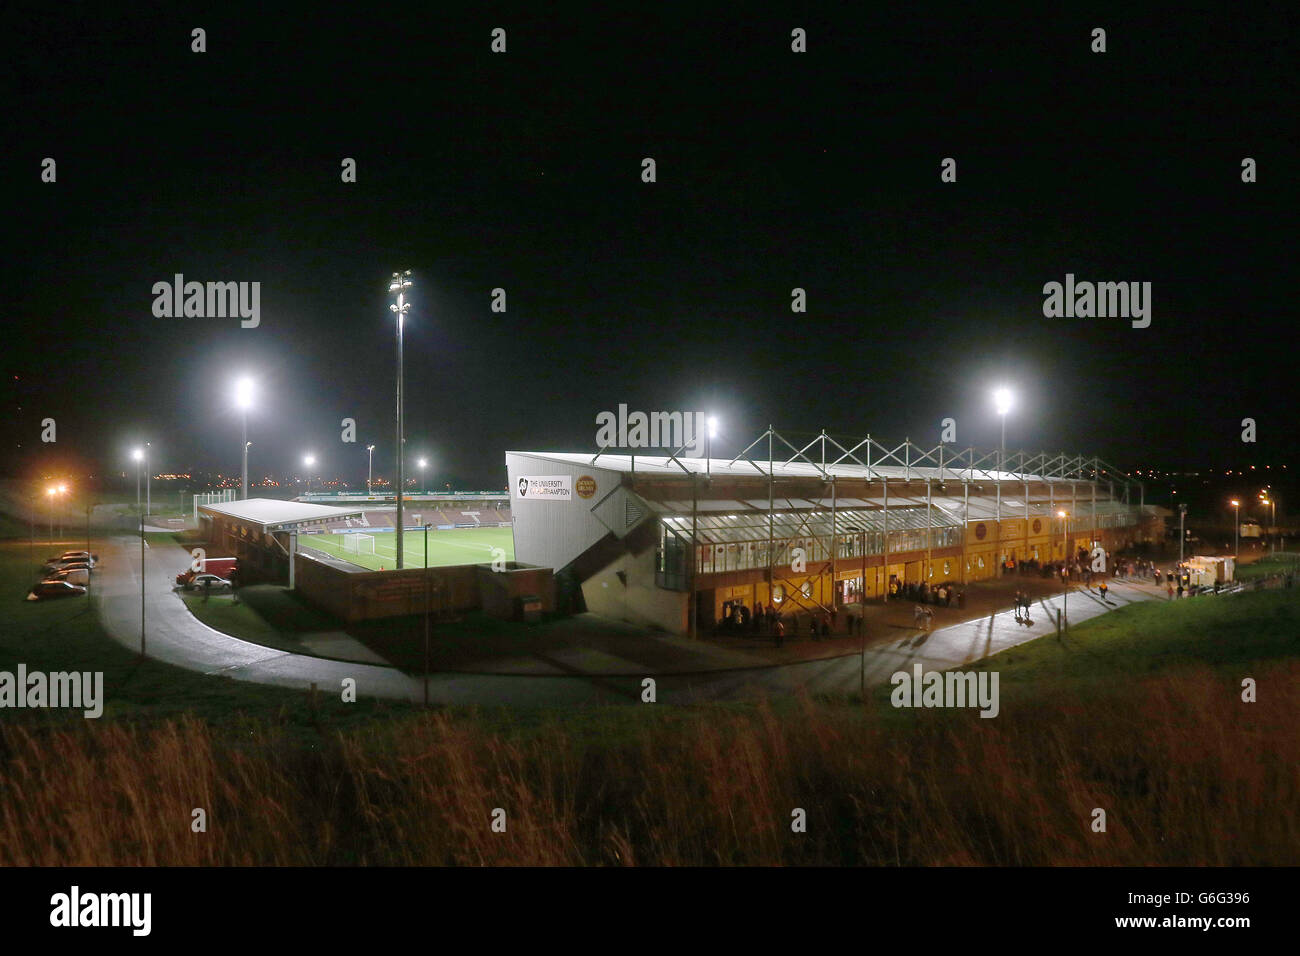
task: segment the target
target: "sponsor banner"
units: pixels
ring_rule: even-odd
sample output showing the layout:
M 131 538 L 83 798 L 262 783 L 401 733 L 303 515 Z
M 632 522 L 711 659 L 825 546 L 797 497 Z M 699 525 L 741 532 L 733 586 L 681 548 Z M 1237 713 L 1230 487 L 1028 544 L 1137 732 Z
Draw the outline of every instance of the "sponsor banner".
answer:
M 571 501 L 573 496 L 572 477 L 567 475 L 558 476 L 522 476 L 516 479 L 514 493 L 516 498 L 520 500 Z

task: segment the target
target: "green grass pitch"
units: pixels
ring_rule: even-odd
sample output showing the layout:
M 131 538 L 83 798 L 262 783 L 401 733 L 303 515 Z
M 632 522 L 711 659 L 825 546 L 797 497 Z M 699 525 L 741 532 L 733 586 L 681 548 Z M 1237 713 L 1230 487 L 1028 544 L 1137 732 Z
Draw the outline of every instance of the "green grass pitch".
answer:
M 514 560 L 513 533 L 512 528 L 485 527 L 428 531 L 428 565 L 432 567 L 492 562 L 494 548 L 502 548 L 507 561 Z M 344 534 L 317 534 L 300 536 L 300 545 L 318 550 L 371 570 L 396 568 L 396 531 L 374 532 L 375 554 L 360 554 L 343 550 Z M 423 530 L 404 532 L 405 567 L 424 567 L 425 536 Z

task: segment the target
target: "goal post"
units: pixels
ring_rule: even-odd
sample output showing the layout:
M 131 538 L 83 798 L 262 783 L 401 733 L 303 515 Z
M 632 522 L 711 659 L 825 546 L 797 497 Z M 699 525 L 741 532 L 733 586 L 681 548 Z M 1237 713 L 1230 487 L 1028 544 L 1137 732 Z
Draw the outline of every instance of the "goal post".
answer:
M 362 533 L 350 533 L 344 535 L 343 550 L 349 552 L 361 554 L 375 554 L 374 536 Z

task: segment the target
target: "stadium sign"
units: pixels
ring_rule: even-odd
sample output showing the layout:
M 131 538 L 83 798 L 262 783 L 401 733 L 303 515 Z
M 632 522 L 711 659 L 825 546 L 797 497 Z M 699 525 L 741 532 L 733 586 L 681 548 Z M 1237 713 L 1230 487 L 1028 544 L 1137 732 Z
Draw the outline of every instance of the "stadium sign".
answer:
M 560 476 L 522 476 L 517 479 L 515 491 L 516 497 L 521 500 L 572 501 L 572 476 L 562 475 Z

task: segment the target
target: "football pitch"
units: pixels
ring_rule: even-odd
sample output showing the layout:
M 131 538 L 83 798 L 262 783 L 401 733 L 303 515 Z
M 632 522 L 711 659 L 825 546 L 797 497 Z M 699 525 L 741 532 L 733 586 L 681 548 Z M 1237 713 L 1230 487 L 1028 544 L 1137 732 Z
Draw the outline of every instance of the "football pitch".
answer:
M 492 562 L 494 548 L 502 548 L 506 562 L 514 559 L 512 528 L 486 527 L 446 530 L 429 530 L 428 535 L 428 567 Z M 299 543 L 368 569 L 394 569 L 396 565 L 396 531 L 373 532 L 375 553 L 357 553 L 343 549 L 344 534 L 321 534 L 303 535 Z M 425 535 L 422 530 L 404 532 L 405 567 L 424 567 Z

